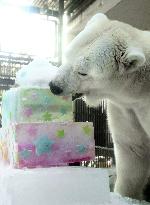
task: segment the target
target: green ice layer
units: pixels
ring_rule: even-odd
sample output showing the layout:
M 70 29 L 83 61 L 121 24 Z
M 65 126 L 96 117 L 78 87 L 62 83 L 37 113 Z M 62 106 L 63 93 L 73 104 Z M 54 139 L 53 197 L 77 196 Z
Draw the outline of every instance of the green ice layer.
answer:
M 57 122 L 70 121 L 73 119 L 72 108 L 72 102 L 71 97 L 64 97 L 56 96 L 51 93 L 49 89 L 39 88 L 12 88 L 4 93 L 3 95 L 2 102 L 2 122 L 3 126 L 9 125 L 11 121 L 12 122 L 41 122 L 48 121 Z

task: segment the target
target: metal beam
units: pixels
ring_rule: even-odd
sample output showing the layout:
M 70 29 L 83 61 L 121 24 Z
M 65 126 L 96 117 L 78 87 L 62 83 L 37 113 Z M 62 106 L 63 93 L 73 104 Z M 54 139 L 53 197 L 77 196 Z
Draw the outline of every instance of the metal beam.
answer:
M 63 41 L 62 43 L 63 37 L 63 22 L 64 8 L 64 0 L 59 0 L 59 18 L 58 33 L 58 61 L 60 65 L 62 62 L 62 49 Z
M 68 9 L 65 10 L 67 10 L 67 14 L 69 15 L 69 22 L 71 22 L 73 20 L 85 10 L 92 4 L 97 0 L 84 0 L 80 1 L 80 0 L 78 1 L 73 1 L 68 5 Z M 73 13 L 72 16 L 70 14 Z
M 49 16 L 59 17 L 59 12 L 57 11 L 46 8 L 47 9 L 43 8 L 42 8 L 34 6 L 25 6 L 27 7 L 22 7 L 23 10 L 27 12 L 32 13 L 43 14 Z

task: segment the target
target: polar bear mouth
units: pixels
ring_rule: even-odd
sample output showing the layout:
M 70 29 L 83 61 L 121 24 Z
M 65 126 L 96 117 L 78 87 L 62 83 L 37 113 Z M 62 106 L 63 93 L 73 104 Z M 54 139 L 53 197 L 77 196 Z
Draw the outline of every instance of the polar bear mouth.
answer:
M 72 99 L 73 101 L 79 98 L 83 97 L 84 94 L 82 93 L 75 93 L 72 97 Z

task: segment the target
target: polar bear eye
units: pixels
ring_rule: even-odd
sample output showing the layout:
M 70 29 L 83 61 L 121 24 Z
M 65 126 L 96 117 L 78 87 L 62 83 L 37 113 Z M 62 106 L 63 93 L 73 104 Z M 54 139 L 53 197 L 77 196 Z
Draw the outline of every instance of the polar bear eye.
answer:
M 87 74 L 85 73 L 78 72 L 78 74 L 83 76 L 87 76 Z

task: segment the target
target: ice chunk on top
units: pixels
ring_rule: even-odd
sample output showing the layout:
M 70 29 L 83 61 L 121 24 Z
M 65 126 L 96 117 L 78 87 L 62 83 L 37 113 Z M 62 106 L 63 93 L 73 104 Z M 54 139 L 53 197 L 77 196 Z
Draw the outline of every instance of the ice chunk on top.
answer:
M 49 87 L 49 83 L 55 76 L 57 74 L 58 68 L 49 63 L 50 62 L 46 59 L 36 59 L 27 65 L 22 67 L 16 74 L 16 84 L 22 87 L 40 87 L 47 88 Z

